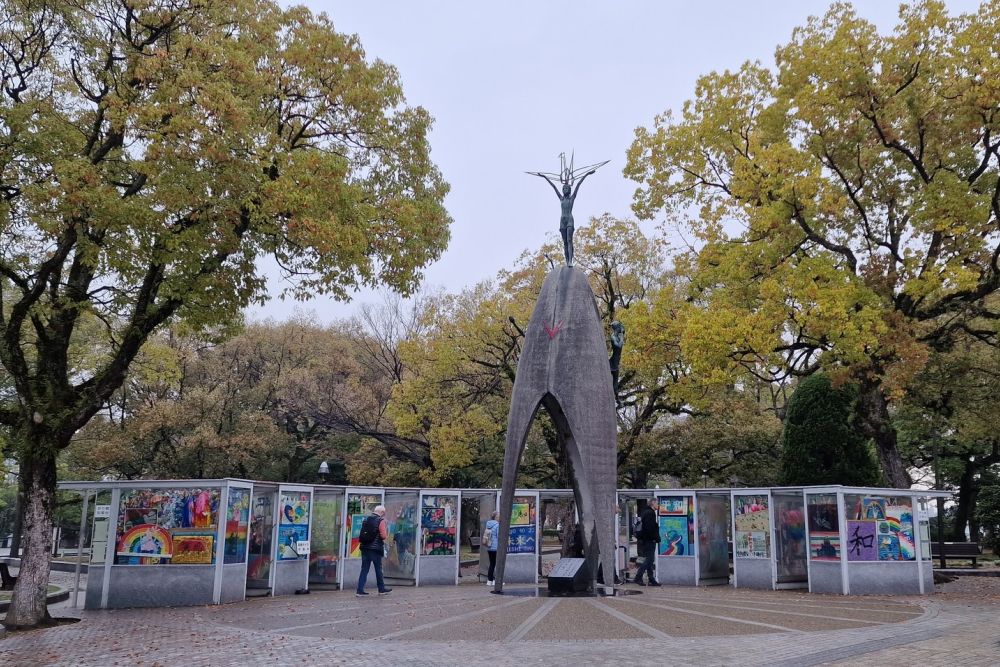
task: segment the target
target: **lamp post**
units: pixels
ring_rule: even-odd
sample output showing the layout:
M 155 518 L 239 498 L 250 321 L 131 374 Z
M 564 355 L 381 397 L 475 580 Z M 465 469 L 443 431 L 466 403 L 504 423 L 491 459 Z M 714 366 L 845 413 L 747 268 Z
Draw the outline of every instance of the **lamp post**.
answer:
M 329 463 L 325 460 L 320 463 L 318 470 L 318 473 L 322 480 L 324 484 L 326 483 L 330 473 Z
M 936 498 L 937 520 L 937 537 L 939 545 L 940 566 L 941 570 L 946 568 L 946 560 L 944 552 L 944 498 L 940 496 Z M 940 468 L 940 440 L 935 433 L 934 442 L 934 471 L 935 481 L 934 486 L 937 491 L 943 489 Z
M 703 488 L 707 488 L 708 473 L 708 469 L 702 469 L 703 487 Z

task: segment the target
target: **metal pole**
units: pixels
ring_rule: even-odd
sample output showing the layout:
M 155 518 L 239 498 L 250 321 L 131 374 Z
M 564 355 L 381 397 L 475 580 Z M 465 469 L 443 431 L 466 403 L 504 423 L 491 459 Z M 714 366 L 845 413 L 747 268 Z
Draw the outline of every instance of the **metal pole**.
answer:
M 75 567 L 72 608 L 78 608 L 78 598 L 82 559 L 82 554 L 89 502 L 89 490 L 85 490 L 83 500 L 78 541 L 77 555 Z
M 939 548 L 940 566 L 944 570 L 946 567 L 946 558 L 944 552 L 944 498 L 939 496 L 936 500 L 937 506 L 937 528 Z M 940 441 L 938 437 L 935 437 L 935 490 L 942 490 L 940 470 Z

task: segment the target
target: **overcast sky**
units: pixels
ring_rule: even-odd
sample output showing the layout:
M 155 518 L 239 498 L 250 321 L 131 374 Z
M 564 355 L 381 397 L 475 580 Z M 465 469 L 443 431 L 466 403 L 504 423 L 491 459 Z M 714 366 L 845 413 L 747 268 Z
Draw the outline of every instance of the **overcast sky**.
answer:
M 691 99 L 697 77 L 714 70 L 735 69 L 748 59 L 772 64 L 775 47 L 788 41 L 793 28 L 826 11 L 829 3 L 808 0 L 753 2 L 731 0 L 695 2 L 564 1 L 498 2 L 407 0 L 307 0 L 304 4 L 331 17 L 338 31 L 358 34 L 369 58 L 380 58 L 398 67 L 409 105 L 422 105 L 436 119 L 431 136 L 432 157 L 452 187 L 445 204 L 453 219 L 450 245 L 440 260 L 426 269 L 425 285 L 458 291 L 510 267 L 523 250 L 539 248 L 548 235 L 558 233 L 559 207 L 555 195 L 541 179 L 524 174 L 526 170 L 558 171 L 558 153 L 575 150 L 577 165 L 608 159 L 612 162 L 586 181 L 573 210 L 578 229 L 603 212 L 628 217 L 635 184 L 621 175 L 636 126 L 650 126 L 655 115 Z M 350 315 L 360 303 L 379 300 L 376 294 L 361 291 L 349 305 L 318 298 L 305 304 L 271 299 L 266 306 L 249 310 L 251 317 L 285 319 L 297 309 L 314 310 L 323 322 Z M 855 1 L 858 12 L 887 33 L 896 22 L 898 3 L 889 0 Z M 952 13 L 975 11 L 978 1 L 954 0 L 947 2 Z

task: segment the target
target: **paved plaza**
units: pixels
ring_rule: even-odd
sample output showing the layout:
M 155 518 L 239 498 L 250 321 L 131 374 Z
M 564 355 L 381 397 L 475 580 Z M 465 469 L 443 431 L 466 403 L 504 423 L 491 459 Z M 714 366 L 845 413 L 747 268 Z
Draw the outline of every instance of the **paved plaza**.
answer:
M 77 612 L 62 604 L 55 611 L 59 616 L 80 615 L 81 622 L 47 630 L 8 634 L 0 640 L 0 665 L 128 665 L 132 666 L 319 665 L 338 664 L 361 665 L 569 665 L 613 663 L 691 665 L 807 665 L 838 664 L 995 665 L 1000 663 L 1000 578 L 963 578 L 956 591 L 925 597 L 849 597 L 814 595 L 795 591 L 757 592 L 727 588 L 635 588 L 643 594 L 607 599 L 572 599 L 490 594 L 485 586 L 396 588 L 389 597 L 356 598 L 351 591 L 315 592 L 308 596 L 257 599 L 231 605 L 189 608 Z M 523 587 L 508 587 L 512 593 L 525 592 Z

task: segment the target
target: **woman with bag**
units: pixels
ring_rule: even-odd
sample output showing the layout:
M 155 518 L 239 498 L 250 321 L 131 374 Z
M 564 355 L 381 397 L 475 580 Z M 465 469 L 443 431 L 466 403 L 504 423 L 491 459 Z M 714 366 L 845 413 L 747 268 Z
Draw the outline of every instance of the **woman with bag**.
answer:
M 493 586 L 496 560 L 496 554 L 498 546 L 499 524 L 497 520 L 498 515 L 498 511 L 493 511 L 490 518 L 486 523 L 481 542 L 486 547 L 489 560 L 489 566 L 487 578 L 487 586 Z

